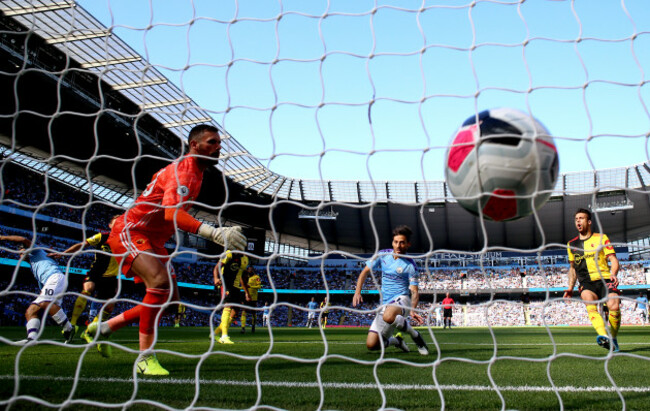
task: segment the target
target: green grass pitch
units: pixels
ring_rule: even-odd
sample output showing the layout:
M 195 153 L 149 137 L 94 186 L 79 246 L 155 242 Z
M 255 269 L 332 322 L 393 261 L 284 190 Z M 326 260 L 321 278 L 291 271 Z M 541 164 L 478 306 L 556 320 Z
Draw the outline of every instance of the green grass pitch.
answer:
M 208 328 L 161 328 L 157 346 L 159 360 L 171 373 L 169 378 L 143 378 L 134 374 L 134 361 L 137 356 L 137 327 L 119 330 L 110 341 L 118 344 L 111 359 L 102 358 L 93 345 L 82 344 L 81 340 L 67 346 L 45 342 L 23 348 L 0 343 L 0 407 L 14 409 L 64 408 L 76 410 L 119 408 L 130 402 L 129 409 L 169 409 L 202 408 L 243 409 L 265 407 L 296 410 L 327 409 L 360 410 L 386 408 L 409 409 L 485 410 L 514 409 L 527 410 L 556 409 L 613 410 L 650 408 L 650 327 L 623 327 L 620 334 L 621 353 L 614 355 L 596 345 L 594 330 L 588 327 L 520 328 L 488 328 L 421 329 L 430 344 L 430 356 L 420 356 L 407 336 L 412 353 L 403 353 L 391 348 L 383 355 L 365 349 L 366 329 L 329 328 L 325 330 L 298 328 L 258 328 L 256 334 L 240 334 L 238 329 L 230 329 L 235 345 L 210 344 Z M 0 337 L 14 341 L 24 338 L 24 329 L 19 327 L 1 327 Z M 40 340 L 62 341 L 57 327 L 48 326 Z

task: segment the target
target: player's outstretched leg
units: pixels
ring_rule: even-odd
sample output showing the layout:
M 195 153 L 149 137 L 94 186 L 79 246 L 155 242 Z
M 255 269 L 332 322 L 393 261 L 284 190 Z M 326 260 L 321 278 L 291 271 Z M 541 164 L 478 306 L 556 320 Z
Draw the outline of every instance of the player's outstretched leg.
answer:
M 168 376 L 169 372 L 161 366 L 155 354 L 151 353 L 153 354 L 145 355 L 140 357 L 137 363 L 137 373 L 140 374 L 152 376 Z

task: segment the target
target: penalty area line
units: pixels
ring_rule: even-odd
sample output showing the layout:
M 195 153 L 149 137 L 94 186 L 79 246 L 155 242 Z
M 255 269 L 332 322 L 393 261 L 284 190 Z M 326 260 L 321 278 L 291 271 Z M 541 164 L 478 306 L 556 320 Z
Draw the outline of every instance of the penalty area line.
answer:
M 619 392 L 650 393 L 650 387 L 613 387 L 599 386 L 587 387 L 561 386 L 556 388 L 545 386 L 524 386 L 499 386 L 498 391 L 517 392 L 559 392 L 563 393 L 584 392 Z M 495 391 L 495 387 L 482 385 L 445 385 L 423 384 L 385 384 L 380 386 L 384 390 L 409 390 L 432 391 L 436 390 L 449 391 Z M 263 387 L 310 388 L 318 388 L 319 384 L 314 382 L 268 381 L 263 381 L 258 384 Z M 138 378 L 137 384 L 167 384 L 171 385 L 196 384 L 196 379 L 152 378 Z M 376 383 L 352 383 L 326 382 L 321 384 L 322 388 L 335 389 L 379 389 Z M 258 386 L 257 381 L 243 381 L 216 379 L 201 379 L 198 384 L 203 385 L 246 386 Z M 134 383 L 133 378 L 108 378 L 98 377 L 94 378 L 80 377 L 77 382 L 90 383 Z M 47 381 L 70 382 L 74 381 L 74 377 L 52 376 L 20 376 L 19 380 L 32 381 Z M 15 380 L 15 375 L 0 375 L 0 380 Z

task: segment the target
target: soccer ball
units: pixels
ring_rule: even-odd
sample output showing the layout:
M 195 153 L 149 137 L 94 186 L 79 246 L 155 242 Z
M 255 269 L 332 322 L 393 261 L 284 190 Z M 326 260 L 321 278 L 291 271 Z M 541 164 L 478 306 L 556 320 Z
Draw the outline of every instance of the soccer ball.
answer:
M 459 203 L 466 209 L 476 215 L 482 213 L 485 218 L 496 221 L 514 220 L 529 215 L 543 206 L 549 198 L 557 180 L 559 167 L 558 153 L 552 137 L 544 126 L 531 116 L 521 111 L 509 108 L 498 108 L 481 112 L 468 118 L 451 140 L 446 156 L 445 175 L 448 188 Z

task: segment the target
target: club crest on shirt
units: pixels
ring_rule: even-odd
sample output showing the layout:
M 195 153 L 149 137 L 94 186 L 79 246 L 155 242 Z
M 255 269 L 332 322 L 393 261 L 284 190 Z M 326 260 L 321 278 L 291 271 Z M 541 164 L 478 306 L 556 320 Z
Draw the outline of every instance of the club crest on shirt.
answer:
M 402 274 L 403 270 L 403 268 L 402 267 L 398 267 L 396 270 L 396 271 L 398 274 Z
M 177 194 L 184 197 L 185 195 L 186 197 L 189 193 L 189 188 L 186 186 L 182 186 L 182 185 L 177 188 Z

